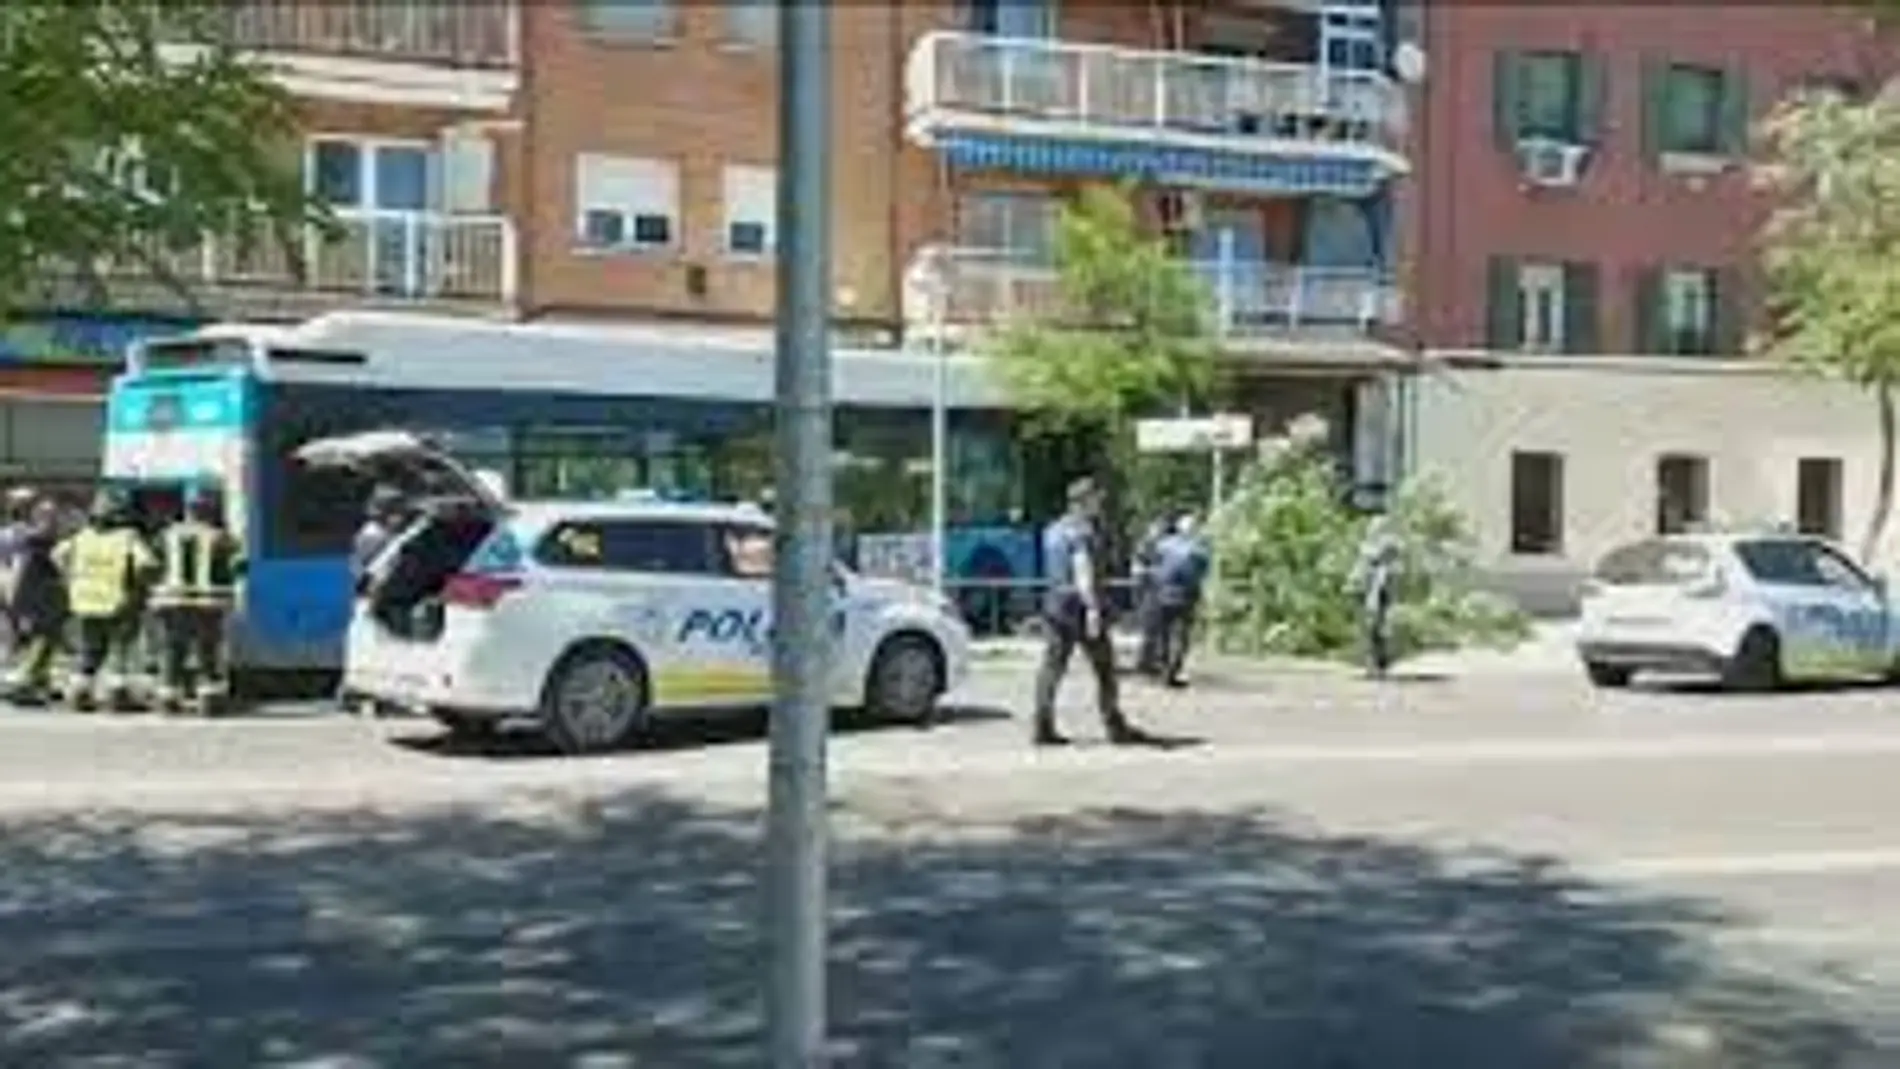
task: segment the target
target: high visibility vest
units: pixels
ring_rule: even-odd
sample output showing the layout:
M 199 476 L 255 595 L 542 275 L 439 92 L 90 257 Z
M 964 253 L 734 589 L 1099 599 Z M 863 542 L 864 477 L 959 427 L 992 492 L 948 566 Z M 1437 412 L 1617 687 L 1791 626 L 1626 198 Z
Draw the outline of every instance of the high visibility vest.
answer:
M 74 534 L 68 545 L 67 583 L 70 608 L 76 615 L 91 617 L 111 616 L 125 608 L 129 599 L 133 567 L 138 558 L 137 533 L 128 529 L 99 530 L 85 527 Z
M 218 528 L 200 521 L 184 520 L 165 528 L 161 540 L 162 570 L 152 598 L 155 607 L 188 606 L 216 607 L 230 604 L 239 566 L 235 540 Z

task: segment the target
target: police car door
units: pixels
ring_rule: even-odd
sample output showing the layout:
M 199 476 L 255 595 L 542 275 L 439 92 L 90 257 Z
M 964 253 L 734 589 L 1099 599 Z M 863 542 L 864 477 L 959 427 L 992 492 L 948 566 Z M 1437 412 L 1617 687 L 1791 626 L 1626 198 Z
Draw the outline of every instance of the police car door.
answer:
M 770 577 L 772 569 L 772 533 L 768 527 L 725 523 L 709 525 L 711 562 L 709 573 L 695 587 L 676 633 L 675 654 L 678 660 L 670 688 L 684 700 L 698 705 L 749 705 L 770 699 Z
M 1858 675 L 1885 674 L 1889 665 L 1889 617 L 1885 593 L 1877 582 L 1839 551 L 1819 542 L 1809 544 L 1815 554 L 1816 570 L 1825 586 L 1826 601 L 1834 610 L 1836 651 L 1843 673 Z

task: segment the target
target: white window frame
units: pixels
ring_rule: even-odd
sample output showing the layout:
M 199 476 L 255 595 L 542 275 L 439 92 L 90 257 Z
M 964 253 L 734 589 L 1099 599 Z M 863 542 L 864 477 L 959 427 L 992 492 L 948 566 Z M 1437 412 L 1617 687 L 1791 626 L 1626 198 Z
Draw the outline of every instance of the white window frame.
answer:
M 956 203 L 958 245 L 980 252 L 1004 258 L 1040 261 L 1054 256 L 1055 234 L 1063 202 L 1057 195 L 1033 191 L 976 189 L 964 191 Z M 1004 240 L 999 244 L 973 244 L 972 224 L 984 210 L 996 212 L 993 219 Z M 1033 229 L 1042 229 L 1042 233 L 1029 240 L 1023 240 Z
M 574 158 L 574 240 L 579 247 L 590 252 L 664 252 L 681 247 L 680 170 L 678 160 L 600 153 L 580 152 Z M 610 243 L 594 241 L 590 238 L 589 218 L 603 213 L 619 217 L 621 240 Z M 642 218 L 664 218 L 668 233 L 664 242 L 638 240 L 637 234 Z
M 316 163 L 318 146 L 323 143 L 351 143 L 358 151 L 358 180 L 361 195 L 357 203 L 335 205 L 336 210 L 363 214 L 406 215 L 440 210 L 443 159 L 440 144 L 433 140 L 338 132 L 317 132 L 305 136 L 303 152 L 303 176 L 306 193 L 316 193 Z M 384 149 L 412 149 L 424 152 L 427 170 L 425 202 L 423 209 L 386 207 L 378 203 L 375 160 L 377 152 Z
M 727 255 L 740 258 L 770 257 L 777 249 L 777 168 L 767 165 L 727 164 L 723 170 L 723 187 L 724 225 L 721 244 Z M 740 249 L 733 240 L 735 228 L 747 224 L 759 226 L 763 232 L 763 246 L 755 249 Z
M 1519 266 L 1517 284 L 1519 307 L 1519 351 L 1545 353 L 1564 351 L 1566 335 L 1565 311 L 1566 299 L 1565 271 L 1561 264 L 1541 263 L 1527 263 Z
M 1666 270 L 1663 279 L 1663 318 L 1672 351 L 1676 348 L 1676 342 L 1683 334 L 1693 332 L 1703 349 L 1712 343 L 1715 316 L 1713 282 L 1710 271 L 1703 269 L 1679 268 Z

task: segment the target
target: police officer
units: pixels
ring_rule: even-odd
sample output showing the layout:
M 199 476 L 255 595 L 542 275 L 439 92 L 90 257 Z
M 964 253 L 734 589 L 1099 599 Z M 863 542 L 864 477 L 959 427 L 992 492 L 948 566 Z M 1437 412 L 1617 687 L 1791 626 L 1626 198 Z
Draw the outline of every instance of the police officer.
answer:
M 189 702 L 205 715 L 214 712 L 227 698 L 224 649 L 227 622 L 245 566 L 245 555 L 239 539 L 225 528 L 221 497 L 210 489 L 196 488 L 187 494 L 184 516 L 166 527 L 160 537 L 160 576 L 151 600 L 160 626 L 162 649 L 160 700 L 166 712 L 178 712 Z
M 54 660 L 62 644 L 67 618 L 66 592 L 54 556 L 60 537 L 60 507 L 55 500 L 43 498 L 38 501 L 18 542 L 11 610 L 16 629 L 8 692 L 9 700 L 20 705 L 42 705 L 50 698 Z
M 1155 572 L 1157 628 L 1160 635 L 1160 661 L 1158 673 L 1166 685 L 1179 688 L 1187 685 L 1183 672 L 1192 637 L 1194 625 L 1211 561 L 1211 552 L 1200 532 L 1197 516 L 1190 512 L 1179 517 L 1173 530 L 1157 547 Z
M 380 552 L 406 527 L 413 514 L 408 496 L 396 487 L 385 484 L 374 487 L 367 504 L 364 521 L 354 537 L 351 552 L 352 575 L 357 591 L 361 592 L 371 564 Z
M 1394 598 L 1399 562 L 1399 548 L 1386 516 L 1374 516 L 1368 525 L 1352 576 L 1352 584 L 1360 593 L 1368 671 L 1375 676 L 1383 676 L 1391 666 L 1393 658 L 1390 630 L 1390 612 Z
M 1042 544 L 1047 588 L 1042 606 L 1045 646 L 1035 685 L 1034 742 L 1040 746 L 1064 746 L 1069 741 L 1057 731 L 1054 710 L 1057 693 L 1074 650 L 1080 645 L 1095 675 L 1099 711 L 1109 740 L 1116 744 L 1152 744 L 1158 740 L 1128 723 L 1118 703 L 1114 653 L 1108 628 L 1109 618 L 1104 582 L 1105 547 L 1100 525 L 1102 496 L 1094 481 L 1082 478 L 1068 488 L 1068 511 L 1044 530 Z
M 55 560 L 66 581 L 70 610 L 78 625 L 79 667 L 69 697 L 75 708 L 85 712 L 95 707 L 97 680 L 101 670 L 111 664 L 110 701 L 117 708 L 129 708 L 128 676 L 140 623 L 141 590 L 158 562 L 133 524 L 123 496 L 108 488 L 97 493 L 85 525 L 55 549 Z
M 1158 677 L 1162 674 L 1164 636 L 1160 608 L 1157 598 L 1157 572 L 1161 542 L 1171 533 L 1168 518 L 1164 516 L 1152 521 L 1135 550 L 1133 566 L 1137 620 L 1140 635 L 1135 668 L 1139 674 Z

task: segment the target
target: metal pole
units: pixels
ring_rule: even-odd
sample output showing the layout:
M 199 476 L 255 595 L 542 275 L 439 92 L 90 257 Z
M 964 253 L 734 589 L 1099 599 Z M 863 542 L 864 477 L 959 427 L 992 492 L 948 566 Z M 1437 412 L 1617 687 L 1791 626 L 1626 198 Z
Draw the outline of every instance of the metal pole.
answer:
M 821 3 L 787 2 L 780 7 L 781 72 L 777 353 L 776 378 L 776 506 L 778 529 L 773 585 L 772 670 L 775 698 L 771 716 L 766 909 L 769 986 L 766 1000 L 768 1063 L 773 1069 L 814 1069 L 823 1065 L 825 1037 L 826 875 L 826 736 L 828 732 L 832 594 L 831 365 L 828 330 L 830 287 L 830 6 Z
M 933 303 L 930 325 L 929 350 L 934 367 L 931 421 L 932 480 L 931 485 L 931 553 L 933 586 L 940 594 L 947 591 L 948 572 L 947 563 L 947 470 L 949 453 L 948 444 L 948 367 L 943 335 L 942 294 Z

